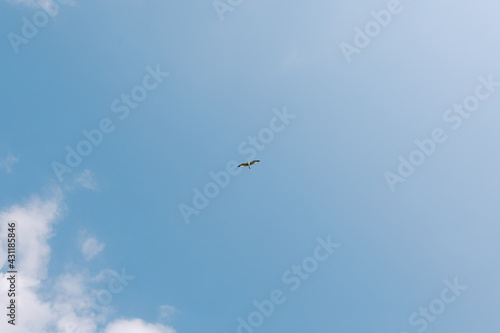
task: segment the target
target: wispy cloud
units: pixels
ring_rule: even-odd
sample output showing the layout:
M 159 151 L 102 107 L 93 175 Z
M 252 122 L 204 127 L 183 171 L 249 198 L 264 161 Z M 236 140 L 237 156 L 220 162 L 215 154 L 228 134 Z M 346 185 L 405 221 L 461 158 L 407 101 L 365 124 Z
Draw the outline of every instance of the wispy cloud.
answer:
M 74 179 L 75 182 L 80 186 L 86 189 L 96 191 L 100 190 L 100 188 L 99 184 L 95 178 L 95 176 L 93 172 L 87 169 L 86 169 L 81 172 L 77 174 L 76 175 Z
M 20 160 L 9 152 L 7 156 L 4 158 L 0 159 L 0 168 L 5 170 L 8 173 L 12 173 L 12 166 Z
M 39 8 L 44 10 L 52 15 L 56 15 L 57 14 L 59 5 L 58 4 L 51 0 L 7 0 L 7 2 L 24 5 L 33 8 Z
M 110 305 L 102 306 L 99 312 L 85 312 L 81 310 L 94 306 L 92 296 L 96 290 L 92 287 L 101 280 L 90 276 L 85 270 L 66 272 L 58 276 L 50 276 L 48 269 L 51 253 L 51 248 L 48 242 L 55 234 L 53 228 L 56 222 L 62 218 L 66 209 L 64 204 L 62 191 L 58 189 L 53 191 L 49 198 L 32 197 L 23 204 L 10 206 L 0 211 L 0 266 L 3 272 L 0 272 L 0 281 L 6 281 L 5 269 L 7 261 L 6 244 L 9 222 L 16 221 L 16 232 L 18 239 L 16 252 L 22 254 L 17 260 L 18 266 L 22 268 L 17 275 L 17 294 L 22 305 L 22 315 L 16 323 L 16 333 L 30 333 L 35 332 L 46 333 L 50 332 L 69 333 L 83 332 L 88 333 L 127 333 L 132 332 L 155 333 L 175 333 L 175 329 L 159 324 L 151 324 L 139 319 L 121 319 L 110 321 L 110 314 L 112 309 Z M 8 304 L 7 291 L 8 283 L 0 283 L 0 304 Z M 0 324 L 0 332 L 8 332 L 11 328 L 5 319 Z M 100 277 L 105 276 L 111 270 L 106 269 L 97 275 Z M 91 245 L 89 249 L 95 249 L 90 253 L 95 253 L 96 246 Z
M 67 191 L 70 192 L 81 189 L 85 189 L 93 191 L 100 191 L 101 189 L 100 185 L 95 175 L 92 171 L 88 169 L 84 169 L 83 171 L 74 174 L 63 184 L 63 188 Z
M 88 237 L 82 244 L 81 249 L 81 251 L 85 259 L 85 260 L 89 261 L 104 249 L 104 244 L 100 242 L 96 239 L 92 237 Z
M 169 305 L 161 305 L 159 308 L 159 317 L 160 321 L 165 322 L 163 321 L 168 321 L 172 320 L 173 316 L 177 313 L 180 312 L 174 307 Z

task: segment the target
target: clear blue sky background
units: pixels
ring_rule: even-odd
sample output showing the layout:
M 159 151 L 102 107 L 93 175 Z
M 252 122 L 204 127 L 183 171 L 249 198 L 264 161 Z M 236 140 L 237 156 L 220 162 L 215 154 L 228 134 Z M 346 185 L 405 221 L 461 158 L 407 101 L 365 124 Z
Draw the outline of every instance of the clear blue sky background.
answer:
M 0 205 L 3 210 L 35 194 L 43 197 L 49 187 L 62 187 L 66 209 L 49 242 L 52 252 L 47 274 L 53 279 L 71 268 L 95 274 L 106 267 L 137 276 L 113 301 L 113 318 L 139 318 L 155 324 L 159 306 L 167 304 L 179 310 L 167 324 L 182 333 L 236 333 L 238 316 L 246 317 L 254 309 L 252 301 L 266 299 L 274 288 L 286 291 L 287 300 L 255 332 L 418 332 L 407 317 L 440 295 L 445 278 L 469 286 L 428 328 L 427 332 L 499 332 L 500 324 L 499 206 L 500 88 L 455 131 L 442 119 L 445 110 L 474 92 L 479 76 L 500 78 L 500 49 L 498 42 L 500 4 L 493 1 L 401 1 L 403 11 L 348 64 L 338 44 L 353 43 L 355 27 L 371 21 L 370 11 L 386 8 L 388 1 L 244 1 L 221 21 L 209 0 L 185 2 L 159 1 L 80 1 L 61 7 L 59 13 L 15 54 L 6 36 L 10 32 L 20 33 L 23 15 L 30 18 L 39 9 L 0 1 L 1 106 L 0 158 L 10 153 L 19 159 L 10 172 L 0 171 Z M 182 203 L 192 205 L 193 188 L 201 189 L 210 180 L 209 172 L 224 170 L 229 160 L 246 161 L 236 147 L 268 125 L 275 109 L 285 108 L 297 117 L 256 156 L 262 162 L 242 172 L 187 225 L 177 207 Z M 66 145 L 73 147 L 84 138 L 80 131 L 97 127 L 102 118 L 112 119 L 117 128 L 60 184 L 51 167 L 52 161 L 64 162 Z M 413 140 L 427 138 L 435 127 L 443 128 L 449 138 L 392 193 L 383 177 L 386 171 L 397 172 L 399 154 L 407 157 L 416 147 Z M 342 246 L 292 293 L 280 278 L 284 272 L 313 253 L 317 238 L 329 235 Z M 142 82 L 147 67 L 158 65 L 170 74 L 123 122 L 110 108 L 111 102 Z M 95 236 L 106 248 L 91 261 L 82 260 L 78 243 L 82 230 Z M 99 190 L 70 189 L 72 176 L 89 169 L 99 185 Z

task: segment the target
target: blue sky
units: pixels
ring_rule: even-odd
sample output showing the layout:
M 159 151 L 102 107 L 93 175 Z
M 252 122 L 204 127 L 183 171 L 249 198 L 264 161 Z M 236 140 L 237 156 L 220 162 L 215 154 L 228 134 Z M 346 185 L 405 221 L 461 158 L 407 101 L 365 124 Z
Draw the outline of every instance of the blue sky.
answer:
M 18 262 L 16 327 L 7 323 L 5 313 L 0 324 L 2 332 L 146 333 L 360 332 L 496 332 L 500 329 L 498 267 L 499 170 L 500 50 L 497 41 L 499 4 L 489 1 L 315 1 L 197 1 L 188 3 L 155 1 L 87 1 L 11 0 L 0 2 L 2 115 L 0 138 L 0 304 L 7 306 L 7 231 L 10 220 L 17 223 Z M 255 158 L 261 160 L 250 169 L 230 166 Z M 79 155 L 74 165 L 67 164 L 68 149 Z

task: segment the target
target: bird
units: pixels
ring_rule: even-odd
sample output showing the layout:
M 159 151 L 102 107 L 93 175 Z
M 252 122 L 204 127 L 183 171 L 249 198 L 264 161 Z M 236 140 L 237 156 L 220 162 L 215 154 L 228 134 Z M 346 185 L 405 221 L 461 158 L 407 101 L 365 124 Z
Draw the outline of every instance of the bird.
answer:
M 260 162 L 260 160 L 255 160 L 251 162 L 246 161 L 248 162 L 244 163 L 241 164 L 237 166 L 239 167 L 246 166 L 248 166 L 249 170 L 250 168 L 250 166 L 258 162 Z

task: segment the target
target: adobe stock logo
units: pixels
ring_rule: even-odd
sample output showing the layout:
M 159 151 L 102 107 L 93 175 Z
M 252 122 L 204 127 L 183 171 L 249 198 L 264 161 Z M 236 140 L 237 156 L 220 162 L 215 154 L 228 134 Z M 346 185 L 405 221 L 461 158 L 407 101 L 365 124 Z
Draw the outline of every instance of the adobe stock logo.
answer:
M 284 285 L 288 285 L 288 292 L 294 292 L 298 290 L 304 281 L 310 279 L 315 272 L 319 269 L 320 264 L 328 260 L 341 245 L 332 241 L 331 235 L 327 235 L 326 239 L 319 237 L 316 239 L 317 245 L 312 252 L 312 255 L 303 259 L 299 265 L 293 265 L 282 274 L 281 280 Z M 238 316 L 236 319 L 237 324 L 236 333 L 254 333 L 260 327 L 274 314 L 278 306 L 284 304 L 287 300 L 287 290 L 283 288 L 273 289 L 269 294 L 269 298 L 261 301 L 254 300 L 252 304 L 255 309 L 245 316 Z
M 407 156 L 399 155 L 398 159 L 399 163 L 396 174 L 387 170 L 384 174 L 385 180 L 391 192 L 396 192 L 396 184 L 405 182 L 415 172 L 417 168 L 423 165 L 427 159 L 431 157 L 436 152 L 439 145 L 443 143 L 448 139 L 448 135 L 442 127 L 437 127 L 431 131 L 430 137 L 414 141 L 416 148 L 411 151 Z M 482 76 L 477 77 L 479 84 L 475 87 L 474 92 L 464 98 L 462 102 L 453 104 L 453 107 L 445 110 L 442 117 L 445 123 L 449 124 L 452 130 L 458 130 L 462 125 L 464 120 L 470 118 L 474 112 L 478 111 L 481 105 L 490 98 L 500 85 L 500 82 L 494 81 L 492 73 L 486 77 Z
M 129 283 L 129 281 L 133 281 L 135 278 L 135 276 L 127 275 L 123 266 L 121 274 L 115 271 L 111 271 L 113 278 L 109 279 L 108 284 L 108 288 L 106 289 L 93 290 L 91 293 L 90 303 L 83 308 L 78 311 L 80 315 L 84 315 L 87 316 L 93 313 L 95 316 L 95 314 L 103 311 L 105 307 L 110 305 L 113 299 L 113 295 L 121 293 Z
M 339 45 L 341 51 L 348 64 L 352 62 L 352 58 L 355 54 L 358 55 L 371 44 L 371 42 L 381 34 L 381 32 L 391 24 L 395 16 L 401 14 L 403 11 L 404 7 L 400 0 L 390 0 L 387 4 L 385 9 L 371 11 L 370 15 L 372 19 L 365 23 L 363 28 L 356 26 L 353 28 L 354 32 L 353 42 L 352 44 L 342 41 Z
M 31 20 L 24 16 L 21 18 L 22 24 L 20 34 L 9 32 L 7 36 L 13 50 L 17 54 L 19 51 L 20 44 L 28 44 L 30 40 L 31 40 L 38 35 L 39 29 L 45 26 L 49 23 L 50 19 L 55 17 L 59 11 L 61 5 L 71 4 L 73 0 L 47 0 L 48 5 L 44 6 L 41 10 L 36 11 L 32 16 Z
M 428 328 L 429 324 L 436 321 L 438 317 L 444 313 L 448 306 L 455 302 L 459 296 L 461 296 L 463 291 L 465 291 L 468 287 L 464 285 L 459 285 L 458 278 L 454 278 L 453 283 L 446 279 L 443 283 L 446 287 L 441 290 L 440 296 L 430 301 L 426 307 L 420 307 L 418 311 L 413 312 L 408 319 L 410 325 L 415 328 L 418 333 L 422 333 Z M 400 333 L 409 333 L 404 331 L 403 331 Z
M 62 183 L 64 174 L 70 173 L 83 162 L 84 158 L 88 156 L 93 152 L 94 148 L 102 144 L 106 134 L 112 133 L 117 127 L 110 118 L 104 117 L 99 121 L 99 125 L 95 128 L 90 130 L 84 129 L 81 132 L 84 138 L 77 143 L 74 148 L 68 145 L 66 147 L 66 153 L 65 164 L 54 160 L 51 165 L 58 180 Z M 170 73 L 161 71 L 160 65 L 156 65 L 155 70 L 149 66 L 145 67 L 147 74 L 143 78 L 141 84 L 135 86 L 131 89 L 130 94 L 121 94 L 120 98 L 113 100 L 111 104 L 111 112 L 118 114 L 119 119 L 123 121 L 129 116 L 130 112 L 138 107 L 147 97 L 148 93 L 156 89 Z
M 178 208 L 186 224 L 190 224 L 192 215 L 199 215 L 200 212 L 208 207 L 210 200 L 216 198 L 220 193 L 220 191 L 228 186 L 232 177 L 241 173 L 242 168 L 238 168 L 239 162 L 235 160 L 231 160 L 227 162 L 225 170 L 217 172 L 210 171 L 208 175 L 213 181 L 207 183 L 199 189 L 195 187 L 193 190 L 194 195 L 192 199 L 192 206 L 184 203 L 179 203 Z M 290 120 L 294 119 L 296 115 L 288 113 L 285 106 L 281 112 L 277 109 L 273 109 L 274 116 L 269 120 L 269 127 L 265 127 L 260 130 L 256 136 L 250 136 L 238 145 L 237 150 L 242 156 L 242 161 L 251 161 L 255 159 L 258 151 L 262 151 L 274 140 L 275 136 L 283 131 L 290 124 Z

